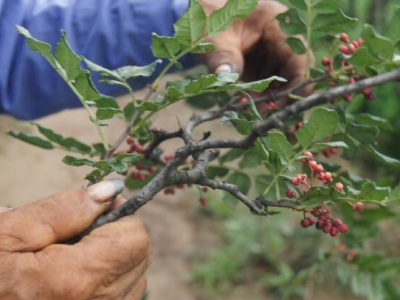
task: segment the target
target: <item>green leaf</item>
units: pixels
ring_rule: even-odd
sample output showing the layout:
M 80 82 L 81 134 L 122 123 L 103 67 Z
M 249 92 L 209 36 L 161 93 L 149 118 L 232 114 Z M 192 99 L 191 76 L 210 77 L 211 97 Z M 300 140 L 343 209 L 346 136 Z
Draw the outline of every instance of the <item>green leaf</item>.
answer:
M 93 170 L 93 171 L 86 175 L 85 179 L 91 182 L 91 183 L 95 183 L 101 181 L 104 177 L 108 175 L 109 174 L 105 173 L 98 169 Z
M 122 80 L 119 76 L 116 71 L 110 70 L 94 63 L 95 62 L 92 62 L 86 58 L 84 58 L 84 60 L 86 64 L 89 69 L 90 70 L 94 72 L 98 72 L 104 77 L 112 77 L 118 79 L 119 81 L 123 81 Z
M 126 172 L 128 169 L 128 165 L 125 163 L 121 161 L 110 161 L 110 165 L 114 171 L 120 174 Z
M 113 98 L 111 97 L 103 97 L 99 99 L 98 99 L 93 102 L 96 107 L 105 109 L 107 108 L 120 109 L 118 102 Z
M 348 146 L 345 142 L 339 141 L 335 141 L 333 142 L 317 143 L 312 145 L 308 150 L 312 152 L 318 152 L 325 149 L 330 148 L 348 148 Z
M 116 69 L 115 72 L 124 80 L 126 80 L 130 78 L 143 77 L 147 77 L 151 76 L 154 72 L 158 64 L 162 63 L 162 59 L 157 59 L 157 60 L 150 64 L 145 66 L 126 66 Z
M 171 85 L 169 86 L 168 86 L 165 92 L 165 96 L 167 100 L 173 102 L 181 99 L 184 97 L 184 93 L 177 88 L 176 86 Z
M 265 139 L 268 149 L 272 149 L 274 151 L 286 161 L 289 161 L 291 157 L 292 157 L 294 153 L 292 147 L 288 141 L 285 135 L 279 132 L 270 132 Z
M 131 153 L 127 154 L 120 154 L 113 157 L 110 161 L 118 161 L 126 163 L 130 165 L 132 165 L 142 160 L 143 159 L 143 155 L 138 153 Z
M 400 185 L 397 185 L 389 194 L 388 198 L 383 201 L 384 203 L 385 204 L 400 205 Z
M 52 54 L 52 49 L 50 44 L 40 41 L 32 37 L 29 31 L 23 27 L 18 25 L 16 25 L 17 31 L 25 37 L 29 48 L 34 51 L 40 53 L 55 69 L 60 70 L 57 66 L 56 62 Z
M 374 126 L 378 127 L 380 129 L 390 131 L 392 130 L 392 127 L 388 120 L 386 119 L 371 115 L 366 113 L 361 113 L 363 114 L 358 114 L 354 116 L 354 121 L 358 123 L 359 124 Z
M 267 89 L 271 82 L 275 80 L 282 82 L 286 82 L 287 80 L 281 77 L 275 76 L 273 76 L 266 79 L 264 79 L 257 81 L 247 83 L 239 84 L 232 84 L 227 86 L 227 88 L 232 89 L 246 90 L 251 91 L 258 92 L 262 92 L 266 89 Z
M 135 111 L 135 107 L 134 107 L 133 103 L 129 103 L 124 107 L 123 112 L 124 116 L 127 121 L 131 120 Z
M 178 39 L 174 37 L 169 37 L 159 36 L 155 33 L 153 33 L 152 43 L 151 47 L 153 54 L 155 57 L 164 58 L 174 59 L 176 54 L 181 50 L 180 45 L 180 43 Z
M 362 46 L 349 58 L 349 62 L 356 65 L 365 66 L 373 65 L 377 64 L 381 62 L 381 60 L 366 47 Z
M 87 154 L 91 153 L 91 147 L 71 137 L 67 138 L 64 138 L 61 134 L 57 133 L 52 130 L 41 125 L 36 123 L 34 123 L 37 127 L 40 133 L 44 135 L 48 140 L 53 142 L 71 151 Z
M 255 153 L 254 150 L 251 149 L 246 151 L 241 160 L 239 163 L 239 167 L 242 169 L 246 169 L 247 168 L 253 169 L 259 166 L 260 166 L 261 162 L 259 158 Z
M 340 10 L 341 6 L 341 5 L 340 1 L 334 0 L 322 0 L 324 1 L 319 1 L 314 5 L 313 6 L 313 10 L 317 10 L 323 12 L 335 12 Z
M 306 53 L 306 49 L 307 50 L 304 44 L 303 40 L 297 37 L 288 37 L 286 40 L 286 42 L 291 48 L 294 53 L 300 55 Z
M 186 101 L 189 105 L 197 109 L 206 110 L 207 110 L 218 104 L 222 105 L 226 103 L 230 100 L 231 96 L 226 92 L 218 92 L 216 93 L 207 93 L 192 97 L 188 98 Z
M 236 129 L 239 133 L 243 135 L 247 135 L 251 132 L 253 125 L 254 121 L 248 121 L 244 119 L 239 118 L 238 114 L 236 112 L 232 111 L 227 111 L 221 119 L 222 122 L 229 122 L 233 123 Z
M 218 80 L 217 76 L 213 74 L 208 74 L 210 75 L 202 75 L 199 79 L 191 81 L 187 86 L 186 84 L 185 91 L 187 93 L 191 93 L 195 94 L 208 88 L 218 81 Z
M 75 166 L 92 166 L 95 162 L 91 160 L 88 159 L 78 158 L 70 156 L 65 156 L 62 161 L 63 162 L 68 165 Z
M 201 37 L 206 26 L 207 17 L 202 6 L 198 0 L 190 0 L 188 9 L 179 19 L 174 25 L 175 33 L 174 37 L 181 42 L 184 46 L 191 46 Z
M 336 129 L 339 124 L 339 117 L 337 113 L 333 110 L 322 108 L 318 108 L 313 111 L 307 124 L 296 132 L 295 134 L 301 146 L 306 149 L 314 142 L 320 141 L 334 133 Z
M 224 177 L 229 173 L 229 169 L 225 167 L 221 166 L 209 166 L 207 169 L 207 178 L 211 179 L 215 179 L 216 177 L 220 177 L 220 178 Z
M 212 36 L 227 29 L 233 22 L 235 18 L 243 18 L 250 14 L 255 8 L 257 4 L 257 0 L 231 0 L 226 2 L 225 6 L 213 12 L 209 17 L 207 27 L 207 32 L 208 36 Z
M 390 188 L 388 187 L 381 187 L 377 186 L 374 182 L 369 181 L 365 181 L 362 185 L 360 190 L 356 190 L 352 188 L 348 187 L 348 194 L 355 198 L 357 200 L 369 202 L 368 201 L 380 202 L 387 198 L 389 196 Z
M 249 191 L 251 186 L 251 181 L 249 176 L 243 173 L 235 172 L 234 171 L 226 180 L 226 182 L 237 186 L 238 190 L 242 193 L 246 195 Z M 225 198 L 224 196 L 224 200 L 230 198 Z
M 362 37 L 365 41 L 362 47 L 367 47 L 373 56 L 374 56 L 380 60 L 386 61 L 390 61 L 393 59 L 394 51 L 394 46 L 391 41 L 387 38 L 378 34 L 375 30 L 373 26 L 366 24 L 362 33 Z
M 15 131 L 11 131 L 7 133 L 9 135 L 20 140 L 35 146 L 45 149 L 54 149 L 54 147 L 50 142 L 38 137 L 24 133 Z
M 289 3 L 296 8 L 300 10 L 304 10 L 303 11 L 307 10 L 307 6 L 304 0 L 289 0 Z
M 57 61 L 63 69 L 68 79 L 71 81 L 78 77 L 82 70 L 80 67 L 80 64 L 82 60 L 82 57 L 77 55 L 72 49 L 68 42 L 66 38 L 66 34 L 65 30 L 61 30 L 61 38 L 57 44 L 55 50 L 54 54 Z
M 306 34 L 306 27 L 304 23 L 301 19 L 297 10 L 293 8 L 290 8 L 290 9 L 283 13 L 278 14 L 276 17 L 280 24 L 281 29 L 283 30 L 285 34 L 290 35 L 302 34 Z
M 111 108 L 99 108 L 98 110 L 97 108 L 96 115 L 97 119 L 102 120 L 112 119 L 114 116 L 114 115 L 122 113 L 123 112 L 119 109 Z
M 243 155 L 244 151 L 245 150 L 239 149 L 232 149 L 226 153 L 219 158 L 219 160 L 220 164 L 224 164 L 228 162 L 232 161 L 238 158 Z
M 374 159 L 375 159 L 382 164 L 389 167 L 396 168 L 400 168 L 400 161 L 396 159 L 389 157 L 383 154 L 378 151 L 373 147 L 370 145 L 368 145 L 367 150 L 368 152 L 372 154 Z
M 333 34 L 342 32 L 346 32 L 350 30 L 356 26 L 358 21 L 356 18 L 352 18 L 347 16 L 340 10 L 331 13 L 325 14 L 318 14 L 315 18 L 312 24 L 312 30 L 315 32 L 321 32 L 325 34 Z
M 392 17 L 388 23 L 386 28 L 385 33 L 392 41 L 398 41 L 400 38 L 400 30 L 399 32 L 400 24 L 400 6 L 395 6 L 394 8 L 394 12 Z
M 255 181 L 255 188 L 258 195 L 264 194 L 263 193 L 266 188 L 270 183 L 272 179 L 272 176 L 263 174 L 261 175 L 256 176 Z
M 101 98 L 102 96 L 97 90 L 92 81 L 90 77 L 90 73 L 88 71 L 84 71 L 80 73 L 80 74 L 75 80 L 73 84 L 77 90 L 80 95 L 86 100 L 95 100 Z
M 209 52 L 213 52 L 215 51 L 215 47 L 214 44 L 210 43 L 199 43 L 195 48 L 190 51 L 190 53 L 204 53 L 208 51 Z
M 368 144 L 375 143 L 376 139 L 379 134 L 379 129 L 375 126 L 374 126 L 359 124 L 353 122 L 349 122 L 347 125 L 346 129 L 346 133 L 350 135 L 355 139 L 359 141 L 364 144 Z

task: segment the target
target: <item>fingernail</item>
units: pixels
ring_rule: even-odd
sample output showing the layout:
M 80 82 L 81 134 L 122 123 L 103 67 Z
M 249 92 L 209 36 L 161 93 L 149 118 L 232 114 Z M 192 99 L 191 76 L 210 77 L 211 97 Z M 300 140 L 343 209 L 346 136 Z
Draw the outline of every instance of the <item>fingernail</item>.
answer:
M 99 203 L 102 203 L 116 196 L 122 192 L 124 188 L 124 183 L 122 180 L 118 179 L 113 179 L 111 180 L 103 181 L 95 184 L 91 186 L 87 189 L 87 191 L 90 197 L 95 201 Z
M 219 66 L 218 66 L 216 70 L 215 69 L 215 73 L 231 73 L 232 71 L 232 67 L 228 64 L 223 64 Z

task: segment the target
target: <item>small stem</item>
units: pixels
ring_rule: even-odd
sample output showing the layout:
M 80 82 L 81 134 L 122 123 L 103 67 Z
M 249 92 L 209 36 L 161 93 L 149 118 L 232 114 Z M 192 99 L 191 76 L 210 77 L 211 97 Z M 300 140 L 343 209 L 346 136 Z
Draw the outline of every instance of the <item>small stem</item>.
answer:
M 306 64 L 307 66 L 306 77 L 307 81 L 310 77 L 310 73 L 311 53 L 310 49 L 311 41 L 311 30 L 312 18 L 311 3 L 310 5 L 309 1 L 305 1 L 307 7 L 307 11 L 306 16 L 307 14 L 306 20 L 307 18 L 306 24 L 307 22 L 306 27 L 307 32 L 306 35 L 307 42 L 306 49 Z

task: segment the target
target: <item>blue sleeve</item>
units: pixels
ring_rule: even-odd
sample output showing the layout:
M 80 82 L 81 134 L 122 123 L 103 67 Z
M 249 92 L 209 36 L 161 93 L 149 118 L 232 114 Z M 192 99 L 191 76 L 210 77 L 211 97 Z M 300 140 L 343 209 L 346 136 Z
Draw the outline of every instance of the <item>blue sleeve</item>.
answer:
M 10 114 L 20 119 L 26 120 L 38 118 L 64 109 L 82 106 L 63 81 L 47 62 L 37 53 L 30 50 L 27 46 L 22 36 L 18 34 L 15 28 L 15 23 L 27 28 L 35 38 L 48 42 L 54 46 L 60 37 L 60 29 L 66 29 L 67 37 L 73 49 L 79 54 L 83 55 L 97 64 L 113 69 L 127 65 L 147 65 L 155 60 L 150 49 L 152 32 L 162 35 L 169 36 L 173 35 L 173 24 L 185 10 L 188 4 L 188 0 L 10 0 L 0 0 L 0 113 Z M 103 94 L 116 95 L 123 93 L 117 86 L 100 85 L 99 89 Z M 194 56 L 190 56 L 182 63 L 187 67 L 195 64 Z M 134 83 L 135 88 L 143 87 L 147 82 L 143 79 L 137 79 Z

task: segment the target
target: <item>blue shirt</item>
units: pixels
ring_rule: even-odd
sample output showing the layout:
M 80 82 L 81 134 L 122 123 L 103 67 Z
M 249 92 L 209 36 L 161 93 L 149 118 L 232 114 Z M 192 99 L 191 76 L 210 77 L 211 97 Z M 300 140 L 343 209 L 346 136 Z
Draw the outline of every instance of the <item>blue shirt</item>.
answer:
M 39 54 L 29 49 L 26 44 L 23 36 L 17 33 L 15 24 L 21 25 L 29 30 L 33 37 L 49 43 L 54 47 L 60 36 L 60 29 L 65 29 L 67 33 L 67 38 L 73 49 L 90 60 L 109 69 L 114 69 L 127 65 L 133 65 L 142 66 L 155 61 L 150 48 L 153 31 L 160 35 L 173 36 L 173 24 L 186 9 L 188 4 L 188 0 L 0 0 L 0 113 L 10 114 L 20 119 L 26 120 L 38 118 L 64 109 L 82 106 L 77 98 L 44 58 Z M 115 86 L 99 85 L 99 89 L 102 93 L 114 95 L 121 94 L 122 90 Z M 144 78 L 135 80 L 134 88 L 142 87 L 147 83 Z M 189 56 L 183 63 L 187 66 L 195 64 L 194 58 Z

